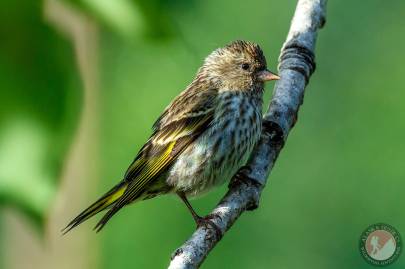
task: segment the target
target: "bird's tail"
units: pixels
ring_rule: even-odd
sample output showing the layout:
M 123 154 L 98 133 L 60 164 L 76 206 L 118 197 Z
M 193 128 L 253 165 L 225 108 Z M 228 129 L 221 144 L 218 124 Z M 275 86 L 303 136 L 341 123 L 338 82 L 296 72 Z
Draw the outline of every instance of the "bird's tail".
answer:
M 129 183 L 122 181 L 105 194 L 99 199 L 82 212 L 67 225 L 62 231 L 63 234 L 65 234 L 80 224 L 96 214 L 114 205 L 117 200 L 123 195 Z

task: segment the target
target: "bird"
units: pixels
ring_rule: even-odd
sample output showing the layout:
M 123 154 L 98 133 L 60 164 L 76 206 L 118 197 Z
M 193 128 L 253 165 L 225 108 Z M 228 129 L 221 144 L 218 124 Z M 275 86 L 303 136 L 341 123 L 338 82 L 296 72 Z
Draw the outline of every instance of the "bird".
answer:
M 62 231 L 63 235 L 98 213 L 108 210 L 93 229 L 99 232 L 114 215 L 125 206 L 133 203 L 169 193 L 177 195 L 184 202 L 198 226 L 202 225 L 206 219 L 195 212 L 188 199 L 205 193 L 229 180 L 246 161 L 260 137 L 262 126 L 262 107 L 265 82 L 281 78 L 267 69 L 266 59 L 260 46 L 250 41 L 237 40 L 215 50 L 207 56 L 192 82 L 169 104 L 153 125 L 151 135 L 128 168 L 121 181 L 77 216 Z

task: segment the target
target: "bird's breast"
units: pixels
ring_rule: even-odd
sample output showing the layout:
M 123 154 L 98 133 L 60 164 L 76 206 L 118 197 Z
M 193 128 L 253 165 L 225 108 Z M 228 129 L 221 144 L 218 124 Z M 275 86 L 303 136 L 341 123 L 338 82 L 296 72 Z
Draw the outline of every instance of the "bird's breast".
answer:
M 199 194 L 208 190 L 212 187 L 220 184 L 230 179 L 245 162 L 259 138 L 261 131 L 261 103 L 256 103 L 257 101 L 244 94 L 224 94 L 220 99 L 215 110 L 214 118 L 208 129 L 186 150 L 181 154 L 171 170 L 168 179 L 168 183 L 175 187 L 175 189 L 184 191 L 190 195 L 194 195 Z

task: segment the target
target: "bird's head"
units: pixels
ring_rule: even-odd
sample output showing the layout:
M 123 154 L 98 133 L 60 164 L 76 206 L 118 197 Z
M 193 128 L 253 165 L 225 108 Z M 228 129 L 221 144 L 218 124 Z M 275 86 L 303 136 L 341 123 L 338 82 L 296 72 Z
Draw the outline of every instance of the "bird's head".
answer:
M 251 42 L 238 40 L 214 51 L 206 58 L 203 66 L 200 71 L 200 75 L 204 76 L 209 80 L 213 82 L 219 87 L 223 89 L 234 90 L 247 90 L 258 87 L 263 88 L 264 81 L 278 80 L 279 76 L 267 70 L 266 60 L 260 47 L 256 44 Z

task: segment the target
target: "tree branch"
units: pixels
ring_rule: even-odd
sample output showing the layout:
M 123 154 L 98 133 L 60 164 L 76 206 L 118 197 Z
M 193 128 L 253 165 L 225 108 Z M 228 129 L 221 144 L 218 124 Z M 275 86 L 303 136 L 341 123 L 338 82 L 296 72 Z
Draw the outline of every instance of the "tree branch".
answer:
M 199 227 L 187 241 L 173 253 L 169 269 L 198 268 L 202 263 L 208 254 L 221 239 L 224 234 L 228 230 L 244 211 L 258 208 L 260 196 L 269 175 L 290 131 L 297 119 L 298 110 L 303 101 L 304 90 L 315 68 L 314 54 L 317 31 L 325 24 L 326 6 L 327 0 L 299 0 L 296 9 L 286 41 L 282 47 L 279 59 L 279 74 L 281 78 L 276 84 L 272 99 L 263 121 L 263 130 L 261 139 L 252 154 L 246 166 L 241 169 L 232 180 L 227 193 L 211 213 L 211 220 L 220 230 L 220 235 L 215 227 L 207 226 Z

